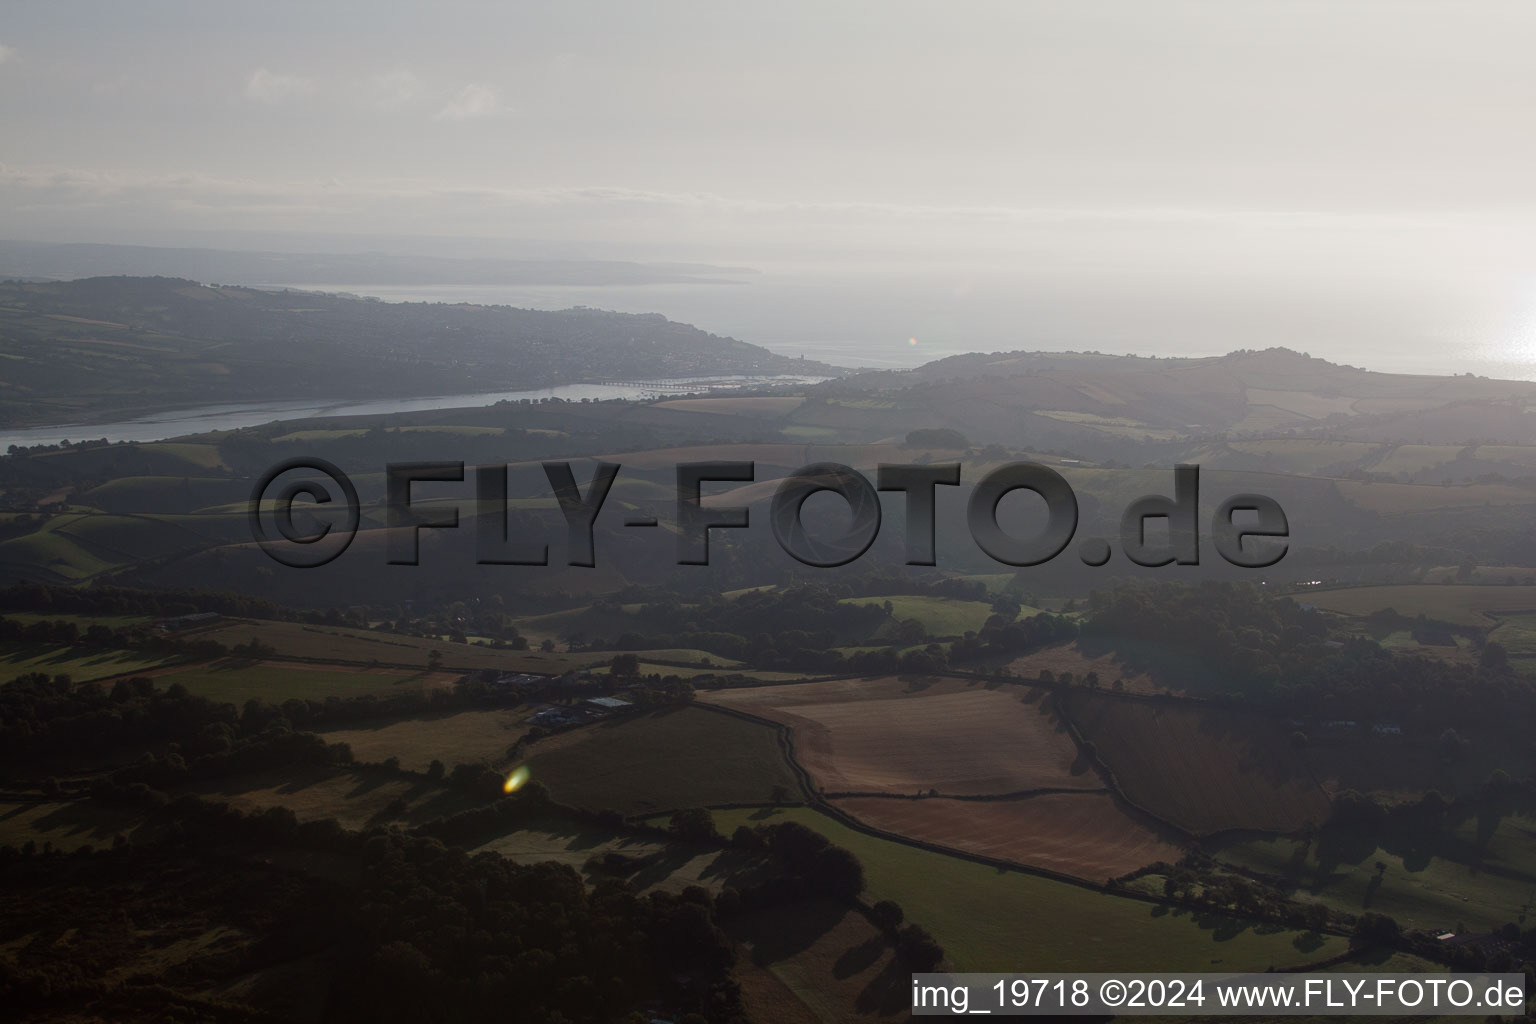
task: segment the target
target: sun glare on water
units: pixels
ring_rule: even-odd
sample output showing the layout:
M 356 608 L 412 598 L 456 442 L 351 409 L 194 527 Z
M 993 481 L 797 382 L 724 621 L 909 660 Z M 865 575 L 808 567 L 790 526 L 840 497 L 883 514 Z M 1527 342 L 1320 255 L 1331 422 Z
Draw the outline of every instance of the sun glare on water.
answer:
M 530 772 L 526 766 L 518 766 L 507 778 L 503 786 L 505 794 L 512 794 L 525 785 L 530 777 Z

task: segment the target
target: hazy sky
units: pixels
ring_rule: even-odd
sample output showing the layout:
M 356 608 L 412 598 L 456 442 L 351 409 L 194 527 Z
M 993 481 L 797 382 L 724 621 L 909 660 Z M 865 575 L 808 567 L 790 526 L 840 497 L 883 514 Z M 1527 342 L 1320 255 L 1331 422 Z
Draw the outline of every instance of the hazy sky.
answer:
M 492 4 L 11 2 L 0 19 L 0 236 L 53 240 L 162 241 L 170 231 L 264 230 L 509 239 L 559 252 L 740 261 L 936 260 L 1127 273 L 1211 273 L 1255 279 L 1342 273 L 1388 290 L 1409 279 L 1429 288 L 1484 290 L 1517 307 L 1536 267 L 1536 58 L 1536 3 L 1504 3 L 1089 3 L 500 3 Z
M 224 226 L 519 235 L 532 227 L 603 235 L 662 225 L 681 238 L 711 238 L 720 216 L 757 226 L 899 220 L 913 235 L 970 231 L 1001 245 L 1037 217 L 1334 214 L 1420 217 L 1530 211 L 1536 165 L 1536 4 L 1354 3 L 653 4 L 613 3 L 395 5 L 380 3 L 79 3 L 12 2 L 0 18 L 0 156 L 13 223 L 35 233 L 72 224 Z

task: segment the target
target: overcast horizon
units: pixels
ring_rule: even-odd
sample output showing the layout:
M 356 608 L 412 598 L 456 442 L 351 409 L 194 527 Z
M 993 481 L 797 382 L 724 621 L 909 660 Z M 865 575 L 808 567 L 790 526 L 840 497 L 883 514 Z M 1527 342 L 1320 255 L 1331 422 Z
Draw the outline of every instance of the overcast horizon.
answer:
M 888 364 L 914 338 L 934 352 L 1044 346 L 1188 355 L 1280 344 L 1371 368 L 1536 375 L 1536 140 L 1528 129 L 1536 76 L 1525 54 L 1536 10 L 1523 4 L 1089 4 L 1066 6 L 868 4 L 759 10 L 695 4 L 576 4 L 544 9 L 446 3 L 427 13 L 353 4 L 251 8 L 80 3 L 14 7 L 0 26 L 0 201 L 8 238 L 304 251 L 304 238 L 435 255 L 660 260 L 746 266 L 765 271 L 733 308 L 726 293 L 681 297 L 652 289 L 578 298 L 656 312 L 781 350 L 836 343 Z

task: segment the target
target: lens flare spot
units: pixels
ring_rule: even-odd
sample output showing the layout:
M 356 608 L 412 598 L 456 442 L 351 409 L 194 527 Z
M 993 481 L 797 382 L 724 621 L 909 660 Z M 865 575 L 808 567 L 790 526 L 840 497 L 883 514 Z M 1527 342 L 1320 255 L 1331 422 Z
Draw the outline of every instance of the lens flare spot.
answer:
M 918 340 L 914 337 L 909 337 L 909 346 L 917 346 Z
M 507 778 L 503 786 L 505 794 L 512 794 L 521 788 L 530 779 L 530 772 L 526 766 L 518 766 Z

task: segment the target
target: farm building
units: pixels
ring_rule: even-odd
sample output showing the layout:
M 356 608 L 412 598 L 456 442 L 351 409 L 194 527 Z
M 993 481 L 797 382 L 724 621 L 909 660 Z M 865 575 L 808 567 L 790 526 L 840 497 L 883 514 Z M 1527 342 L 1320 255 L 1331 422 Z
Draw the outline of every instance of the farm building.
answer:
M 569 724 L 579 720 L 579 713 L 567 708 L 548 708 L 532 716 L 529 721 L 535 725 L 552 726 Z
M 541 689 L 549 685 L 550 679 L 544 676 L 527 673 L 507 673 L 499 675 L 490 681 L 489 685 L 494 689 L 509 690 L 524 693 Z
M 608 711 L 615 711 L 630 707 L 632 703 L 622 699 L 611 697 L 588 698 L 586 703 Z

